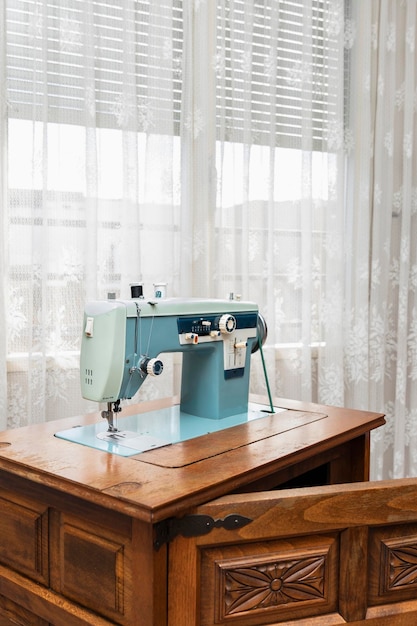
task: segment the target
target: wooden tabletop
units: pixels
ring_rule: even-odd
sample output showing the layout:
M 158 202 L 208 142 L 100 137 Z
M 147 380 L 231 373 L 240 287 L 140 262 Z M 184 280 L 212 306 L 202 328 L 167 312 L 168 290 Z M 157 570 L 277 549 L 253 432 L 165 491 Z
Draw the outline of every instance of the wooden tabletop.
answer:
M 327 406 L 284 399 L 276 399 L 274 405 L 288 410 L 216 433 L 129 457 L 123 457 L 60 439 L 53 435 L 58 431 L 102 421 L 100 414 L 96 413 L 4 431 L 0 435 L 0 471 L 50 487 L 133 516 L 143 520 L 155 522 L 183 512 L 188 508 L 226 494 L 253 480 L 257 480 L 293 463 L 295 455 L 301 459 L 317 454 L 367 433 L 385 423 L 383 414 Z M 129 415 L 159 409 L 178 403 L 177 397 L 124 407 L 122 415 Z M 265 399 L 254 396 L 253 401 L 265 403 Z

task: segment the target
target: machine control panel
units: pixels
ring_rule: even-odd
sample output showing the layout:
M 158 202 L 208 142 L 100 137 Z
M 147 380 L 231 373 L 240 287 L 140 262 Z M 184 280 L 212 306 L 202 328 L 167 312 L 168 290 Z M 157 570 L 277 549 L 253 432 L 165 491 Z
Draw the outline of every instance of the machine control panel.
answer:
M 214 338 L 218 337 L 222 334 L 230 334 L 239 329 L 252 329 L 257 327 L 257 313 L 235 313 L 235 315 L 228 314 L 214 315 L 207 315 L 203 317 L 180 317 L 178 320 L 178 330 L 181 344 L 181 335 L 184 339 L 186 335 L 196 335 L 201 338 L 205 337 L 210 338 Z
M 223 342 L 224 373 L 226 378 L 243 377 L 246 358 L 246 353 L 249 338 L 257 338 L 257 325 L 258 315 L 256 311 L 252 313 L 242 313 L 214 315 L 209 315 L 198 317 L 181 317 L 177 320 L 180 345 L 194 345 L 219 341 Z

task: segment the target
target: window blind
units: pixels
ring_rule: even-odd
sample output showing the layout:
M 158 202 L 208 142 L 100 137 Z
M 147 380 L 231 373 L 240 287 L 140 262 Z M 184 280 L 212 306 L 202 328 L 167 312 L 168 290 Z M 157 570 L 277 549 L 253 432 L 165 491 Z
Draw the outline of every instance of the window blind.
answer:
M 181 113 L 183 29 L 182 0 L 132 0 L 128 9 L 114 0 L 6 0 L 8 105 L 9 116 L 63 123 L 86 123 L 86 115 L 91 117 L 91 123 L 101 127 L 129 127 L 144 131 L 179 134 Z M 337 52 L 327 35 L 330 0 L 251 0 L 217 1 L 216 38 L 217 53 L 213 63 L 216 74 L 216 118 L 218 139 L 299 147 L 303 136 L 312 136 L 315 147 L 321 147 L 328 111 L 336 106 L 337 97 L 332 91 L 331 75 Z M 311 19 L 306 20 L 306 11 L 311 12 Z
M 217 128 L 223 138 L 236 141 L 245 141 L 249 138 L 251 142 L 284 146 L 300 147 L 302 136 L 311 137 L 316 148 L 321 146 L 327 118 L 336 107 L 337 94 L 332 91 L 331 73 L 337 66 L 337 50 L 329 35 L 331 25 L 329 0 L 282 0 L 278 2 L 258 0 L 249 3 L 244 0 L 235 0 L 217 14 L 217 51 L 219 63 L 217 89 Z M 222 119 L 221 114 L 226 109 L 226 119 Z
M 8 105 L 9 116 L 65 123 L 86 123 L 86 113 L 92 116 L 97 126 L 114 127 L 136 122 L 137 129 L 147 131 L 154 123 L 156 132 L 172 132 L 175 126 L 178 132 L 181 96 L 182 13 L 180 0 L 153 2 L 149 0 L 120 3 L 113 0 L 47 0 L 6 0 Z

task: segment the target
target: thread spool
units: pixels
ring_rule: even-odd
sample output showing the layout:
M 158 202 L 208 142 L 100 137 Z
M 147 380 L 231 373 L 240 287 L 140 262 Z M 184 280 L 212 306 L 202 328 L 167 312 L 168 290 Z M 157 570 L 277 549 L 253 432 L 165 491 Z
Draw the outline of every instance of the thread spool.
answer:
M 143 284 L 141 283 L 132 283 L 134 284 L 130 284 L 131 293 L 131 297 L 132 299 L 137 298 L 143 298 Z
M 157 298 L 165 298 L 167 293 L 167 283 L 163 282 L 159 283 L 155 283 L 153 284 L 154 290 L 154 297 Z

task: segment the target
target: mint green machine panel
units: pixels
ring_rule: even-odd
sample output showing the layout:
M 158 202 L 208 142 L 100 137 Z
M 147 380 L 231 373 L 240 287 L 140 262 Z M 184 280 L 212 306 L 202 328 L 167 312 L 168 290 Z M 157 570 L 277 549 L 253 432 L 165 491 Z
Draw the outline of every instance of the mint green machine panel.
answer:
M 126 318 L 126 307 L 117 303 L 110 303 L 106 301 L 92 303 L 86 306 L 84 316 L 80 364 L 80 376 L 81 390 L 83 397 L 99 402 L 108 402 L 117 400 L 120 389 L 124 366 L 125 352 Z

